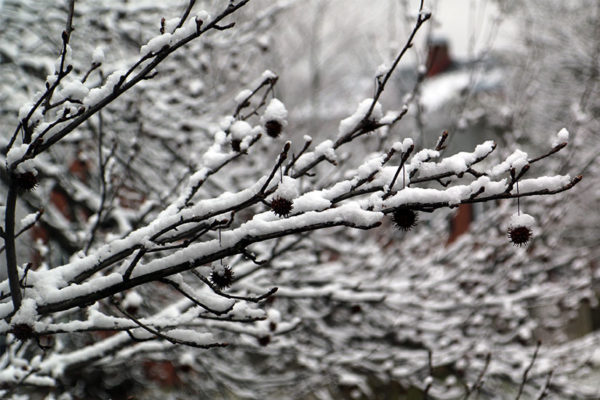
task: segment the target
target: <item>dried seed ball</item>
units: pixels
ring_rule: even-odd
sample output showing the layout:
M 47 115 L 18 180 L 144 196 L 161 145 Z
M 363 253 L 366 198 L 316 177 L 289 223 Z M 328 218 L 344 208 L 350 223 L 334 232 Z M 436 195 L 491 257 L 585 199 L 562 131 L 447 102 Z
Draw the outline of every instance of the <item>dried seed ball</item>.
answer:
M 234 151 L 239 152 L 241 151 L 241 140 L 237 139 L 232 139 L 231 142 L 231 146 Z
M 266 132 L 269 136 L 274 138 L 279 136 L 281 133 L 282 129 L 282 125 L 279 121 L 275 120 L 270 120 L 265 122 L 265 126 Z
M 404 231 L 408 231 L 416 225 L 418 218 L 416 212 L 408 208 L 404 207 L 398 207 L 393 213 L 392 217 L 394 222 L 398 228 Z
M 23 341 L 30 339 L 34 336 L 34 332 L 32 327 L 30 325 L 22 323 L 20 323 L 12 326 L 10 331 L 18 340 Z
M 269 330 L 273 332 L 274 331 L 277 329 L 277 323 L 273 321 L 269 322 Z
M 269 136 L 274 138 L 279 136 L 281 134 L 283 127 L 287 125 L 286 119 L 288 114 L 284 104 L 277 99 L 273 98 L 269 103 L 265 109 L 264 113 L 261 118 L 261 122 L 264 127 L 266 132 Z
M 526 246 L 532 236 L 532 232 L 530 228 L 525 226 L 517 226 L 515 227 L 510 227 L 508 230 L 508 236 L 512 243 L 516 246 Z
M 13 176 L 13 180 L 18 190 L 23 192 L 28 191 L 34 190 L 38 183 L 37 176 L 32 172 L 28 171 L 23 173 L 15 173 Z
M 211 273 L 210 277 L 212 284 L 220 290 L 227 288 L 233 283 L 234 274 L 232 270 L 228 265 L 223 267 L 215 270 Z
M 267 346 L 271 341 L 271 337 L 268 335 L 264 336 L 262 336 L 258 338 L 257 339 L 259 344 L 264 347 L 265 346 Z
M 281 217 L 285 217 L 289 215 L 292 210 L 293 206 L 292 202 L 285 198 L 281 197 L 277 197 L 272 200 L 270 205 L 274 213 Z
M 523 246 L 528 243 L 532 236 L 532 232 L 531 227 L 535 224 L 535 219 L 530 215 L 523 213 L 515 213 L 511 218 L 509 225 L 508 232 L 508 236 L 511 242 L 516 246 Z

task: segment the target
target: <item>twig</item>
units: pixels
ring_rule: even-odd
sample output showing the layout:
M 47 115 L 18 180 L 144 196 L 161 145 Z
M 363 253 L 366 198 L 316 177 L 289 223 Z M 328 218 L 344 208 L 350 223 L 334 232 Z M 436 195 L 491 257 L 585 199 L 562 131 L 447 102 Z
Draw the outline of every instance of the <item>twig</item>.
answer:
M 523 392 L 524 387 L 526 383 L 528 375 L 535 362 L 541 345 L 541 341 L 538 341 L 535 348 L 532 358 L 529 364 L 526 368 L 523 373 L 522 378 L 517 395 L 515 399 L 515 400 L 519 400 Z
M 193 269 L 194 270 L 189 271 L 205 284 L 210 287 L 213 292 L 217 294 L 226 298 L 239 300 L 243 300 L 249 302 L 257 303 L 271 296 L 277 292 L 278 288 L 276 287 L 271 288 L 270 290 L 263 294 L 258 296 L 242 296 L 229 294 L 222 291 L 210 282 L 211 281 Z M 234 277 L 234 282 L 240 279 L 240 277 L 236 278 Z M 264 263 L 259 265 L 264 265 Z
M 116 152 L 117 144 L 115 140 L 108 155 L 105 160 L 102 153 L 103 151 L 103 122 L 102 113 L 98 111 L 98 154 L 99 174 L 101 190 L 100 203 L 94 224 L 90 232 L 90 238 L 85 246 L 84 253 L 87 254 L 95 239 L 96 233 L 101 224 L 105 207 L 107 195 L 107 190 L 106 167 L 109 161 Z
M 238 104 L 235 111 L 233 115 L 237 119 L 240 115 L 241 111 L 249 105 L 249 101 L 262 87 L 268 86 L 268 88 L 265 92 L 262 98 L 260 103 L 254 108 L 254 110 L 247 115 L 240 118 L 243 120 L 247 119 L 249 116 L 255 114 L 260 107 L 266 104 L 266 98 L 268 93 L 272 92 L 273 88 L 276 83 L 278 79 L 277 77 L 274 78 L 268 77 L 261 82 L 252 92 Z
M 291 144 L 288 140 L 285 145 L 278 158 L 278 160 L 267 179 L 262 187 L 259 191 L 259 193 L 264 193 L 275 174 L 287 157 L 289 149 L 290 149 Z
M 145 247 L 141 247 L 138 251 L 134 258 L 129 265 L 126 271 L 123 275 L 123 280 L 129 280 L 133 271 L 135 267 L 147 251 Z
M 362 122 L 369 119 L 378 100 L 382 94 L 388 81 L 391 77 L 400 61 L 404 55 L 413 45 L 413 41 L 416 34 L 422 25 L 431 18 L 431 13 L 423 11 L 424 4 L 424 0 L 421 0 L 418 12 L 417 21 L 404 46 L 395 59 L 391 67 L 383 77 L 377 81 L 377 90 L 369 108 Z
M 554 371 L 552 370 L 548 373 L 545 384 L 541 391 L 539 396 L 538 396 L 537 400 L 542 400 L 547 396 L 551 381 L 553 374 Z
M 392 193 L 395 182 L 400 172 L 404 167 L 406 161 L 411 154 L 414 149 L 414 145 L 411 145 L 407 151 L 403 153 L 400 164 L 399 164 L 394 176 L 389 186 L 389 190 L 388 194 Z
M 310 146 L 312 142 L 312 138 L 308 138 L 310 139 L 305 140 L 303 147 L 298 154 L 294 155 L 293 156 L 291 161 L 287 164 L 285 169 L 284 170 L 284 174 L 287 175 L 289 171 L 300 157 Z
M 38 211 L 37 212 L 35 218 L 32 222 L 23 227 L 15 234 L 15 238 L 17 238 L 23 234 L 25 232 L 34 226 L 40 219 L 43 214 L 44 210 L 43 209 Z M 5 245 L 3 245 L 0 249 L 0 253 L 4 251 L 5 249 Z
M 188 6 L 186 8 L 179 22 L 176 27 L 176 29 L 177 29 L 183 26 L 183 25 L 187 19 L 190 13 L 192 8 L 194 7 L 196 0 L 189 0 Z
M 438 151 L 444 150 L 446 147 L 444 143 L 448 137 L 448 131 L 446 130 L 444 130 L 439 138 L 437 143 L 435 147 L 435 150 Z
M 563 148 L 567 146 L 567 142 L 563 142 L 555 146 L 548 152 L 542 155 L 537 157 L 527 161 L 529 162 L 527 163 L 531 164 L 541 160 L 552 155 L 552 154 L 556 153 L 562 149 Z
M 215 29 L 221 30 L 231 27 L 231 24 L 223 26 L 217 25 L 224 19 L 246 5 L 251 0 L 241 0 L 236 3 L 231 1 L 228 6 L 208 24 L 202 25 L 201 29 L 181 39 L 180 41 L 162 49 L 156 53 L 151 53 L 136 62 L 125 74 L 122 78 L 130 75 L 146 59 L 153 58 L 142 70 L 128 80 L 123 79 L 117 84 L 112 92 L 97 103 L 91 106 L 77 118 L 63 128 L 34 149 L 30 146 L 24 156 L 19 160 L 15 161 L 15 165 L 27 159 L 30 159 L 45 151 L 57 142 L 61 140 L 85 121 L 144 79 L 157 66 L 173 52 L 210 30 Z M 28 115 L 32 115 L 37 106 L 34 106 Z M 71 71 L 67 68 L 66 73 Z M 56 81 L 53 86 L 57 85 Z M 42 99 L 37 102 L 40 103 Z
M 433 384 L 433 369 L 432 354 L 432 350 L 428 348 L 428 376 L 426 379 L 426 386 L 423 392 L 423 396 L 425 400 L 429 400 L 429 392 Z
M 226 309 L 221 311 L 211 308 L 205 304 L 202 303 L 195 298 L 190 294 L 183 289 L 178 283 L 170 279 L 164 278 L 159 281 L 166 283 L 172 287 L 177 291 L 194 303 L 196 305 L 216 315 L 220 315 L 228 313 L 233 308 L 234 304 Z
M 467 385 L 465 393 L 463 400 L 467 400 L 470 396 L 475 390 L 479 390 L 483 384 L 484 380 L 483 380 L 485 373 L 486 373 L 490 363 L 491 359 L 491 353 L 487 353 L 484 366 L 480 372 L 475 382 L 470 386 Z
M 5 229 L 4 236 L 6 252 L 7 272 L 13 307 L 13 313 L 17 311 L 20 308 L 22 300 L 22 294 L 20 288 L 16 254 L 15 237 L 15 212 L 17 196 L 17 191 L 16 184 L 12 182 L 13 178 L 11 176 L 11 181 L 8 190 L 5 213 Z
M 225 347 L 228 344 L 224 343 L 214 343 L 205 345 L 201 345 L 192 341 L 177 339 L 173 338 L 158 331 L 143 323 L 126 311 L 115 302 L 113 300 L 113 305 L 124 315 L 129 319 L 137 324 L 141 328 L 154 335 L 158 338 L 163 339 L 173 344 L 180 344 L 190 346 L 190 347 L 201 348 Z M 136 338 L 128 331 L 129 334 L 132 339 L 136 340 Z

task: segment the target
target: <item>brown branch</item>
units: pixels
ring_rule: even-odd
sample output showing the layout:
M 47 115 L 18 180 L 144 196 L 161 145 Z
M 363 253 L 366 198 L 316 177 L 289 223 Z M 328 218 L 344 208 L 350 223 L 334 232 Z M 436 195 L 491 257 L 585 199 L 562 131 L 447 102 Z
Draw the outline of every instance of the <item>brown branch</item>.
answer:
M 554 371 L 552 369 L 548 374 L 544 386 L 541 391 L 539 396 L 538 396 L 537 400 L 543 400 L 548 394 L 548 393 L 550 386 L 551 381 L 553 374 Z
M 369 119 L 376 104 L 383 92 L 387 83 L 391 77 L 400 61 L 408 50 L 413 46 L 413 41 L 416 34 L 424 23 L 431 18 L 431 13 L 423 11 L 424 1 L 421 0 L 418 12 L 417 20 L 404 46 L 395 59 L 391 67 L 382 79 L 378 79 L 377 84 L 377 89 L 374 97 L 369 109 L 366 114 L 361 123 Z
M 43 214 L 44 210 L 43 209 L 38 211 L 37 212 L 34 221 L 33 221 L 25 226 L 22 227 L 15 235 L 15 239 L 22 235 L 24 233 L 35 225 L 40 219 Z M 0 253 L 4 251 L 5 249 L 5 245 L 3 245 L 0 249 Z
M 515 400 L 519 400 L 523 392 L 524 387 L 526 383 L 528 375 L 535 362 L 541 345 L 541 341 L 538 341 L 535 348 L 532 358 L 529 364 L 524 371 L 522 377 L 518 392 L 516 397 Z
M 225 310 L 221 311 L 213 309 L 197 300 L 192 295 L 188 293 L 177 283 L 170 279 L 167 278 L 159 280 L 171 286 L 177 291 L 187 298 L 194 304 L 216 315 L 220 315 L 225 314 L 232 310 L 235 304 L 233 304 Z
M 227 343 L 216 343 L 205 345 L 201 345 L 197 343 L 191 341 L 178 339 L 173 338 L 158 331 L 143 323 L 137 319 L 121 307 L 115 302 L 112 304 L 124 315 L 129 319 L 137 324 L 141 328 L 152 334 L 157 338 L 165 340 L 173 344 L 179 344 L 197 348 L 202 348 L 204 349 L 216 347 L 223 347 L 227 346 Z M 130 336 L 133 340 L 138 340 L 131 333 L 127 331 Z
M 265 92 L 262 98 L 260 103 L 254 108 L 254 110 L 247 115 L 240 118 L 243 120 L 247 119 L 251 115 L 256 113 L 258 109 L 266 104 L 266 97 L 272 90 L 278 79 L 277 77 L 273 78 L 270 77 L 265 79 L 247 96 L 238 104 L 235 111 L 233 115 L 237 119 L 240 115 L 241 111 L 245 108 L 249 106 L 249 102 L 252 97 L 256 95 L 261 88 L 268 86 L 268 88 Z
M 16 254 L 15 235 L 15 212 L 17 197 L 17 191 L 16 184 L 11 180 L 8 190 L 5 212 L 5 226 L 4 237 L 6 252 L 6 266 L 13 307 L 12 315 L 20 308 L 22 300 L 22 294 L 20 288 Z
M 393 192 L 393 188 L 396 181 L 398 177 L 400 172 L 404 167 L 405 163 L 410 155 L 411 155 L 414 149 L 414 145 L 411 145 L 407 151 L 402 155 L 401 161 L 389 186 L 389 191 L 387 195 L 388 195 Z
M 189 0 L 188 6 L 186 8 L 176 28 L 177 29 L 183 26 L 183 25 L 187 19 L 190 13 L 192 8 L 194 7 L 196 0 Z
M 527 163 L 531 164 L 541 160 L 552 155 L 552 154 L 556 153 L 562 149 L 563 148 L 567 146 L 567 142 L 563 142 L 555 146 L 548 152 L 542 155 L 537 157 L 527 161 L 529 162 Z
M 27 159 L 30 159 L 43 152 L 62 139 L 93 115 L 119 97 L 145 78 L 149 74 L 165 59 L 172 53 L 181 47 L 205 33 L 213 29 L 223 29 L 224 27 L 218 25 L 222 20 L 247 4 L 251 0 L 240 0 L 238 3 L 230 2 L 226 9 L 213 19 L 210 23 L 203 25 L 198 31 L 183 38 L 178 42 L 170 46 L 166 46 L 157 53 L 151 53 L 151 57 L 154 57 L 145 67 L 130 79 L 126 81 L 123 79 L 117 84 L 112 92 L 93 106 L 89 107 L 86 111 L 39 146 L 34 149 L 30 146 L 22 159 L 15 162 L 17 164 Z M 123 75 L 127 78 L 147 57 L 146 55 Z M 33 114 L 33 108 L 29 114 Z M 53 86 L 57 85 L 56 81 Z
M 72 308 L 84 304 L 89 304 L 134 287 L 179 273 L 234 255 L 239 254 L 250 244 L 310 231 L 338 226 L 345 226 L 358 229 L 371 229 L 380 225 L 379 221 L 369 225 L 357 225 L 351 222 L 337 219 L 333 221 L 324 221 L 292 228 L 256 235 L 247 235 L 241 238 L 234 244 L 226 248 L 219 249 L 212 253 L 201 256 L 195 259 L 171 265 L 162 269 L 133 277 L 113 285 L 101 288 L 91 293 L 83 294 L 38 306 L 38 314 L 43 315 Z M 89 277 L 89 270 L 84 274 Z M 95 267 L 93 271 L 99 270 Z
M 475 390 L 479 390 L 483 384 L 484 380 L 483 379 L 486 372 L 489 366 L 491 359 L 491 352 L 486 355 L 485 363 L 476 380 L 472 385 L 466 387 L 465 395 L 462 400 L 467 400 Z

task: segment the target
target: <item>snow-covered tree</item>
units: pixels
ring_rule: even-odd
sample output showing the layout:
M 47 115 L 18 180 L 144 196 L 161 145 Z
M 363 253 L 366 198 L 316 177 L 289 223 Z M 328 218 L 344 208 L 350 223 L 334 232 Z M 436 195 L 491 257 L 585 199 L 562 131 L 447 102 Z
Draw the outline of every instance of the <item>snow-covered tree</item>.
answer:
M 40 2 L 4 1 L 8 40 L 1 44 L 3 96 L 14 108 L 2 114 L 5 161 L 3 165 L 5 281 L 1 283 L 0 331 L 6 334 L 6 347 L 0 360 L 3 395 L 99 396 L 140 373 L 140 368 L 123 369 L 150 359 L 168 361 L 186 370 L 190 386 L 212 398 L 231 390 L 237 397 L 254 398 L 278 393 L 283 397 L 363 395 L 372 396 L 377 385 L 397 385 L 398 393 L 416 389 L 437 396 L 502 391 L 495 385 L 482 386 L 483 372 L 501 383 L 529 384 L 527 391 L 543 390 L 551 363 L 563 358 L 567 367 L 579 366 L 577 345 L 539 353 L 540 371 L 528 381 L 525 371 L 535 347 L 530 309 L 553 298 L 574 301 L 589 297 L 589 279 L 552 281 L 551 270 L 564 277 L 583 268 L 578 263 L 559 268 L 549 263 L 527 265 L 530 257 L 543 257 L 552 245 L 515 249 L 505 235 L 510 223 L 511 241 L 523 245 L 537 229 L 514 200 L 481 222 L 474 234 L 445 249 L 440 218 L 429 217 L 459 205 L 552 195 L 572 188 L 582 178 L 554 174 L 542 165 L 566 145 L 569 136 L 563 131 L 533 155 L 514 149 L 503 159 L 493 157 L 497 145 L 488 140 L 468 152 L 442 156 L 446 135 L 432 148 L 418 148 L 395 127 L 409 111 L 416 87 L 401 110 L 385 112 L 379 100 L 395 70 L 430 15 L 421 4 L 408 37 L 388 67 L 378 69 L 374 96 L 360 102 L 333 132 L 298 131 L 283 102 L 275 96 L 278 77 L 259 62 L 269 47 L 269 28 L 290 2 L 230 1 L 227 5 L 184 3 L 178 18 L 172 7 L 133 3 L 68 2 L 64 9 L 52 9 L 38 22 Z M 556 370 L 559 390 L 582 390 L 560 380 L 574 371 Z M 95 389 L 88 376 L 95 373 L 107 379 Z M 419 213 L 430 228 L 412 230 Z M 539 321 L 555 322 L 552 316 L 541 315 Z

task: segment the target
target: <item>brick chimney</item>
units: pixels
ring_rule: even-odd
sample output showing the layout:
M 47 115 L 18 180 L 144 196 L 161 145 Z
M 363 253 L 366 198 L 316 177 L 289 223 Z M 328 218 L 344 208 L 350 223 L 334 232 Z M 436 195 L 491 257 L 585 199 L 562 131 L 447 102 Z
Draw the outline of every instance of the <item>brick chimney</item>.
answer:
M 451 66 L 452 62 L 450 55 L 449 46 L 447 39 L 439 37 L 435 38 L 431 38 L 428 42 L 428 52 L 426 65 L 427 69 L 426 77 L 431 77 L 446 71 Z

